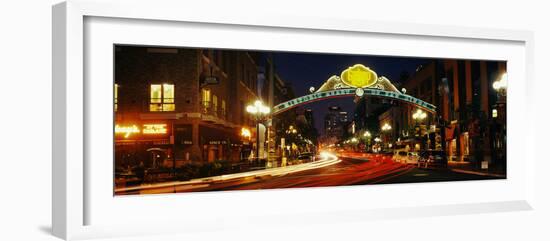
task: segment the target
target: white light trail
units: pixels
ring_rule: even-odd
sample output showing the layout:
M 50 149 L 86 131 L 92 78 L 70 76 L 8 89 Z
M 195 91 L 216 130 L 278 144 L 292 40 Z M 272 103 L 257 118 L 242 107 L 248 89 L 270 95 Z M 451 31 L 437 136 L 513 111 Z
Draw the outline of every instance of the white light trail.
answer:
M 313 162 L 289 166 L 273 168 L 261 170 L 231 174 L 216 176 L 194 179 L 187 181 L 171 182 L 130 187 L 119 188 L 115 189 L 115 192 L 123 192 L 141 190 L 159 188 L 168 187 L 176 185 L 193 185 L 209 183 L 220 181 L 225 181 L 249 177 L 272 176 L 280 176 L 292 173 L 325 167 L 339 163 L 341 161 L 335 154 L 328 152 L 320 152 L 320 159 Z

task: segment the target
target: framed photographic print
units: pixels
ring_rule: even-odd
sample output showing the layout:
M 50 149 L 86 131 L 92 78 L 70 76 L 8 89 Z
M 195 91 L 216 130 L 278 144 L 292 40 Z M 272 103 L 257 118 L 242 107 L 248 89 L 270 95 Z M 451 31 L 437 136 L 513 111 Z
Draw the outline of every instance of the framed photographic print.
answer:
M 311 223 L 504 211 L 532 209 L 534 165 L 532 129 L 524 127 L 532 110 L 529 106 L 533 43 L 531 32 L 394 23 L 365 22 L 340 19 L 306 19 L 288 16 L 264 16 L 260 19 L 223 15 L 203 16 L 177 2 L 128 4 L 123 2 L 69 1 L 53 7 L 54 140 L 53 155 L 53 229 L 55 235 L 67 239 L 163 233 L 188 232 L 278 222 Z M 147 10 L 153 5 L 161 8 L 154 13 Z

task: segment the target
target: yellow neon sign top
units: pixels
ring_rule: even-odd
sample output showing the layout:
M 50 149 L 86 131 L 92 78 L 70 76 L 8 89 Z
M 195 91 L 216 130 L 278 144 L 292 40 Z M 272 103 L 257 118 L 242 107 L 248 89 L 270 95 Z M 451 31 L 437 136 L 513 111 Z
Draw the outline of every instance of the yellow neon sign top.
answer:
M 368 87 L 373 85 L 377 82 L 378 78 L 377 73 L 361 64 L 356 64 L 353 66 L 348 68 L 341 73 L 341 79 L 343 83 L 349 86 L 357 88 L 363 88 Z

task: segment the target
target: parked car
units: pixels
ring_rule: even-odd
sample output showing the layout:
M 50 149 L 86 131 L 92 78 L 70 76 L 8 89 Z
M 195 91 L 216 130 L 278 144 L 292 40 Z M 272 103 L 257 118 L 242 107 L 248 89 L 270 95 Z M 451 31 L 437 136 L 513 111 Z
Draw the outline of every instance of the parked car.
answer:
M 402 150 L 395 150 L 392 159 L 393 161 L 406 164 L 417 164 L 419 159 L 419 155 L 415 152 L 409 152 L 405 150 L 401 149 Z
M 418 162 L 418 167 L 425 168 L 447 168 L 447 156 L 444 150 L 426 150 L 420 152 L 420 158 Z

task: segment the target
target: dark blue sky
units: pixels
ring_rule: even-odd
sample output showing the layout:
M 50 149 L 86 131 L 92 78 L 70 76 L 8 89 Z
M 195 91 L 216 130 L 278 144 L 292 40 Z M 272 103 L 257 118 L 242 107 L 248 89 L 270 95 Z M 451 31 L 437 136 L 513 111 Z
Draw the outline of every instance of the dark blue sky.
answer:
M 385 76 L 395 84 L 399 82 L 401 73 L 405 71 L 412 76 L 419 65 L 427 63 L 431 59 L 377 56 L 361 55 L 333 54 L 305 53 L 279 52 L 273 52 L 273 58 L 276 70 L 282 80 L 291 84 L 296 96 L 301 96 L 309 93 L 309 88 L 313 86 L 318 89 L 330 76 L 335 75 L 339 76 L 342 71 L 355 64 L 362 64 L 369 67 L 373 70 L 380 76 Z M 353 112 L 354 103 L 351 98 L 336 99 L 326 100 L 309 104 L 305 107 L 311 107 L 314 111 L 315 124 L 320 133 L 323 133 L 323 120 L 329 106 L 337 105 L 349 113 L 350 119 Z

